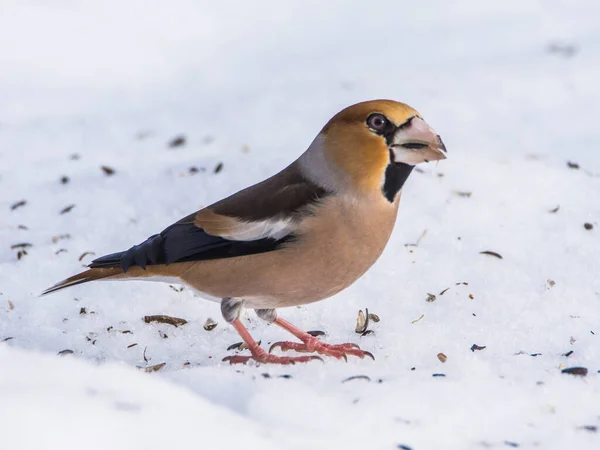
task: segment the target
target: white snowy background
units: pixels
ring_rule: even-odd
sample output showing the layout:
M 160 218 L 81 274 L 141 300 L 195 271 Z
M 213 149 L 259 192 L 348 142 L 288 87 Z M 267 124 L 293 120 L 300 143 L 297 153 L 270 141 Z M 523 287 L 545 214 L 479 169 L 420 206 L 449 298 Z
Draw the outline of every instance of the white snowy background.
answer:
M 412 1 L 221 2 L 188 0 L 154 1 L 0 0 L 0 449 L 211 449 L 600 449 L 600 3 L 594 0 Z M 332 115 L 354 102 L 377 98 L 399 99 L 415 107 L 444 138 L 450 158 L 413 174 L 406 185 L 396 229 L 384 254 L 370 272 L 349 289 L 324 302 L 279 313 L 305 330 L 325 330 L 327 343 L 354 342 L 375 354 L 376 361 L 355 359 L 282 367 L 230 366 L 220 361 L 239 337 L 220 319 L 218 305 L 195 298 L 189 290 L 157 283 L 111 282 L 88 284 L 40 299 L 41 290 L 79 271 L 95 256 L 126 249 L 193 211 L 277 172 L 300 154 Z M 247 326 L 264 345 L 290 337 L 248 314 Z M 381 317 L 367 337 L 354 333 L 357 312 L 365 308 Z M 143 316 L 162 313 L 188 320 L 182 327 L 144 323 Z M 588 368 L 586 377 L 561 373 L 572 366 Z M 209 316 L 219 323 L 211 332 L 202 327 Z M 139 369 L 163 363 L 165 367 L 151 374 Z M 169 147 L 176 136 L 185 136 L 185 145 Z M 18 260 L 21 242 L 31 244 Z M 115 169 L 110 177 L 100 167 Z

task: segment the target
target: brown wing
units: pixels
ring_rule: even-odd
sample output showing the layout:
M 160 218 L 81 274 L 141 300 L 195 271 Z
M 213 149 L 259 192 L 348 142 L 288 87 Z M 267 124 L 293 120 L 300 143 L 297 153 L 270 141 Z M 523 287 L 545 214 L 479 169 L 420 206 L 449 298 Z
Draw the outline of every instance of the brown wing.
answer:
M 132 266 L 139 266 L 143 268 L 149 265 L 234 257 L 266 252 L 275 250 L 294 237 L 293 232 L 298 221 L 312 203 L 325 196 L 329 193 L 303 177 L 296 165 L 293 164 L 278 174 L 184 218 L 157 234 L 126 251 L 104 256 L 95 260 L 90 264 L 90 268 L 111 267 L 120 267 L 125 271 Z

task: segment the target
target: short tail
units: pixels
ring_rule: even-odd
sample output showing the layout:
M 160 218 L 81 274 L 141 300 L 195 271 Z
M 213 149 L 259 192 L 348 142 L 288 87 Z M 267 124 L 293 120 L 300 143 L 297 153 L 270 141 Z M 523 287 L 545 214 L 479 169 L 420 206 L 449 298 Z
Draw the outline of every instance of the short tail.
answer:
M 65 288 L 97 280 L 114 276 L 124 272 L 119 268 L 92 268 L 62 281 L 43 291 L 40 295 L 46 295 Z

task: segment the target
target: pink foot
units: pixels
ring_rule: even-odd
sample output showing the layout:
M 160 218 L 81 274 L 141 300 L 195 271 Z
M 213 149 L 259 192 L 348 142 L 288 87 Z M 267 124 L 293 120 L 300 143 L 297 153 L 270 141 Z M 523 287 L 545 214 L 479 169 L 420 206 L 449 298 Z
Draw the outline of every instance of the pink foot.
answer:
M 246 364 L 249 360 L 253 360 L 259 363 L 266 364 L 275 364 L 292 365 L 296 363 L 303 363 L 315 360 L 319 360 L 324 361 L 318 356 L 309 356 L 287 357 L 282 357 L 270 354 L 261 348 L 257 348 L 251 356 L 235 355 L 225 357 L 222 361 L 224 362 L 228 361 L 232 364 Z
M 322 355 L 331 356 L 340 359 L 345 359 L 347 362 L 347 355 L 351 355 L 356 356 L 362 359 L 366 356 L 368 356 L 374 360 L 374 356 L 370 352 L 361 350 L 358 345 L 350 343 L 335 345 L 327 344 L 320 341 L 316 338 L 309 335 L 310 337 L 303 337 L 303 343 L 299 343 L 286 341 L 274 343 L 269 350 L 270 354 L 275 348 L 279 348 L 283 351 L 293 350 L 299 352 L 318 353 Z

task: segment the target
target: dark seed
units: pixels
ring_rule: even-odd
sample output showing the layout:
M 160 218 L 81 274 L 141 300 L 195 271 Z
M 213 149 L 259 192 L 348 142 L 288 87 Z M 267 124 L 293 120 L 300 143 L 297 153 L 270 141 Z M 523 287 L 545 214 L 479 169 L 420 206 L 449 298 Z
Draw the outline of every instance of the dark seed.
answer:
M 186 324 L 187 320 L 179 318 L 169 316 L 165 315 L 152 315 L 148 316 L 145 316 L 143 319 L 145 323 L 149 323 L 154 322 L 163 323 L 175 326 L 176 327 Z
M 442 296 L 443 295 L 450 289 L 450 288 L 451 287 L 447 288 L 440 292 L 438 295 Z
M 500 259 L 504 259 L 503 258 L 499 253 L 492 251 L 483 251 L 479 253 L 481 254 L 493 256 Z
M 168 143 L 169 147 L 173 148 L 183 146 L 186 144 L 186 138 L 184 135 L 180 135 L 175 137 Z
M 116 170 L 108 166 L 100 166 L 101 170 L 103 171 L 105 175 L 110 176 L 114 175 Z
M 307 331 L 307 333 L 314 337 L 324 336 L 326 333 L 323 331 L 317 330 L 313 330 L 311 331 Z
M 553 213 L 553 214 L 558 212 L 560 208 L 560 205 L 557 206 L 551 210 L 549 210 L 549 213 Z
M 242 344 L 242 342 L 240 342 L 232 344 L 228 347 L 227 346 L 227 351 L 238 349 Z
M 472 192 L 464 191 L 454 191 L 454 193 L 460 197 L 469 198 L 472 196 Z
M 10 209 L 13 210 L 14 210 L 25 205 L 26 205 L 27 201 L 25 200 L 21 200 L 11 205 Z
M 586 426 L 581 426 L 580 429 L 591 432 L 595 433 L 598 431 L 598 427 L 594 425 L 584 425 Z
M 29 243 L 20 243 L 12 245 L 11 244 L 11 249 L 23 249 L 27 248 L 32 247 L 33 244 Z
M 569 367 L 571 368 L 566 368 L 561 371 L 561 373 L 574 375 L 579 376 L 586 376 L 588 372 L 588 369 L 584 367 Z
M 563 356 L 568 357 L 574 353 L 574 352 L 575 351 L 571 350 L 567 352 L 562 355 Z
M 135 343 L 134 343 L 129 345 L 128 344 L 127 348 L 131 348 L 136 346 L 139 344 Z
M 344 383 L 355 380 L 362 380 L 371 381 L 370 377 L 369 377 L 365 375 L 354 375 L 356 376 L 351 376 L 343 380 L 342 383 Z
M 584 228 L 587 230 L 592 230 L 593 228 L 593 224 L 589 223 L 584 223 Z
M 214 171 L 215 174 L 217 174 L 222 171 L 223 167 L 223 163 L 221 162 L 219 162 L 215 168 Z
M 70 180 L 67 176 L 62 176 L 60 180 L 61 184 L 68 184 Z
M 57 354 L 57 355 L 62 356 L 69 355 L 74 353 L 73 350 L 69 349 L 64 349 L 66 350 L 59 351 Z
M 62 209 L 60 212 L 61 215 L 69 212 L 77 205 L 73 204 Z
M 82 315 L 84 315 L 88 313 L 86 308 L 85 307 L 81 307 L 80 310 L 79 314 Z
M 572 169 L 576 169 L 576 170 L 580 168 L 580 165 L 577 163 L 569 161 L 567 161 L 567 166 Z
M 82 261 L 84 257 L 88 256 L 89 255 L 95 255 L 95 253 L 93 252 L 84 252 L 78 259 L 78 261 Z
M 482 350 L 486 348 L 486 346 L 480 346 L 476 344 L 473 344 L 470 348 L 471 351 L 474 352 L 477 350 Z
M 400 450 L 412 450 L 412 448 L 406 445 L 400 444 L 398 444 L 396 448 Z
M 504 441 L 504 445 L 511 447 L 519 447 L 519 444 L 514 442 L 506 441 Z
M 442 373 L 435 373 L 431 375 L 434 377 L 446 377 L 446 375 Z

